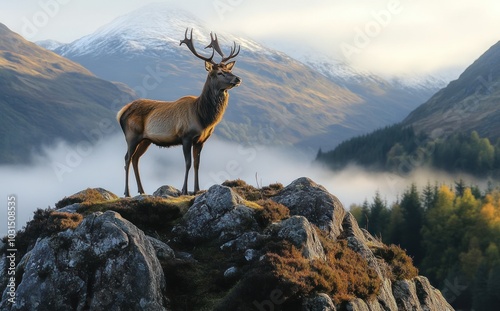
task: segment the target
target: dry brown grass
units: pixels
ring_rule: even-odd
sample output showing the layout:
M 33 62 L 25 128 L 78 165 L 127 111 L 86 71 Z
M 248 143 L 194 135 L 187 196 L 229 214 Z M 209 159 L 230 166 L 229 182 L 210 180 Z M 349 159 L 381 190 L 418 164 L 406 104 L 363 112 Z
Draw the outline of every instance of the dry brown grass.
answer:
M 418 270 L 413 264 L 411 257 L 407 255 L 405 251 L 398 246 L 394 245 L 386 246 L 382 247 L 373 247 L 372 250 L 375 256 L 382 259 L 389 265 L 390 269 L 388 277 L 393 281 L 398 280 L 407 279 L 411 279 L 418 276 Z
M 222 185 L 232 188 L 235 192 L 243 198 L 249 201 L 255 201 L 272 197 L 273 196 L 283 189 L 283 185 L 279 183 L 270 184 L 270 185 L 259 188 L 249 185 L 244 181 L 240 179 L 230 181 L 225 181 Z
M 289 209 L 285 206 L 269 199 L 262 199 L 254 202 L 262 207 L 261 209 L 257 211 L 256 216 L 257 221 L 262 228 L 264 228 L 273 223 L 278 222 L 284 219 L 289 218 L 290 214 Z
M 97 189 L 91 188 L 87 188 L 87 189 L 79 192 L 68 197 L 66 197 L 59 201 L 55 205 L 56 209 L 58 209 L 72 204 L 79 203 L 98 203 L 108 201 L 108 198 L 104 197 Z M 112 199 L 118 199 L 117 195 L 112 195 Z

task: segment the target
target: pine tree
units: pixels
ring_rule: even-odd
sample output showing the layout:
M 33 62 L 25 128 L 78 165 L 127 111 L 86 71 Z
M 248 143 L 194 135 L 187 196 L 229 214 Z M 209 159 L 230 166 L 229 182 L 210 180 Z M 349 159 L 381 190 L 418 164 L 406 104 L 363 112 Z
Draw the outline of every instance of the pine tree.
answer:
M 404 226 L 403 227 L 401 246 L 414 258 L 414 262 L 417 266 L 423 258 L 423 254 L 421 245 L 422 239 L 421 230 L 423 225 L 424 211 L 420 199 L 419 193 L 415 184 L 412 184 L 409 189 L 404 192 L 401 202 L 401 209 L 403 217 Z
M 375 236 L 383 237 L 385 231 L 389 221 L 389 212 L 387 208 L 386 204 L 382 199 L 379 191 L 376 191 L 375 198 L 374 196 L 373 202 L 370 207 L 370 233 Z

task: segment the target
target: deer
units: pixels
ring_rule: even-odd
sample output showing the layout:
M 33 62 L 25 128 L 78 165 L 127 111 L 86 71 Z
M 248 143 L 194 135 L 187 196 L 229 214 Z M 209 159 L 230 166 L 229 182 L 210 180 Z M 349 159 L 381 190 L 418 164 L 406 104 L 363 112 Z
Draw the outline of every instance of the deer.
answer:
M 163 147 L 168 147 L 182 145 L 185 164 L 185 175 L 181 194 L 188 195 L 188 177 L 191 166 L 191 156 L 194 161 L 194 193 L 200 192 L 198 172 L 200 163 L 200 155 L 204 144 L 214 131 L 215 127 L 222 119 L 228 104 L 229 95 L 227 91 L 240 85 L 242 80 L 231 72 L 236 61 L 226 62 L 236 57 L 240 51 L 240 46 L 233 42 L 229 56 L 225 56 L 219 45 L 217 35 L 210 33 L 211 43 L 204 48 L 212 48 L 211 56 L 203 56 L 196 51 L 193 41 L 193 28 L 188 38 L 188 27 L 179 45 L 185 44 L 194 56 L 204 61 L 207 74 L 206 81 L 199 96 L 185 96 L 173 101 L 163 101 L 147 99 L 137 99 L 127 104 L 118 112 L 116 117 L 123 131 L 127 145 L 127 151 L 125 157 L 125 197 L 129 197 L 129 169 L 132 162 L 138 190 L 141 195 L 145 193 L 141 182 L 139 170 L 139 160 L 151 144 Z M 213 60 L 216 51 L 221 57 L 219 64 Z

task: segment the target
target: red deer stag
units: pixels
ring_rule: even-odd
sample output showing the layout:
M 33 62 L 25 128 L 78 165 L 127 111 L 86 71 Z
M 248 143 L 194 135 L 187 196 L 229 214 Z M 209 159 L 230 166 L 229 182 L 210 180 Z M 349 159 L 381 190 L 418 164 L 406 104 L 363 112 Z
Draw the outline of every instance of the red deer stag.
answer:
M 188 29 L 186 29 L 185 38 L 180 41 L 180 45 L 185 44 L 194 55 L 205 62 L 205 67 L 208 72 L 207 78 L 200 96 L 186 96 L 172 102 L 143 99 L 136 100 L 124 106 L 117 114 L 117 119 L 124 133 L 127 144 L 127 152 L 125 156 L 125 196 L 130 196 L 128 183 L 130 162 L 132 162 L 139 193 L 145 194 L 140 180 L 138 164 L 139 159 L 146 151 L 151 143 L 164 147 L 182 145 L 185 161 L 185 176 L 181 194 L 187 194 L 188 173 L 191 167 L 191 149 L 193 150 L 194 166 L 194 191 L 199 192 L 199 185 L 198 172 L 200 160 L 200 155 L 203 145 L 213 132 L 215 127 L 221 120 L 227 106 L 229 96 L 227 90 L 240 85 L 241 79 L 232 73 L 235 61 L 225 63 L 239 54 L 241 48 L 234 43 L 229 56 L 225 57 L 220 48 L 217 37 L 211 35 L 211 43 L 205 48 L 213 48 L 211 57 L 204 57 L 196 52 L 193 42 L 193 29 L 188 39 Z M 220 63 L 213 62 L 213 58 L 216 51 L 222 58 Z

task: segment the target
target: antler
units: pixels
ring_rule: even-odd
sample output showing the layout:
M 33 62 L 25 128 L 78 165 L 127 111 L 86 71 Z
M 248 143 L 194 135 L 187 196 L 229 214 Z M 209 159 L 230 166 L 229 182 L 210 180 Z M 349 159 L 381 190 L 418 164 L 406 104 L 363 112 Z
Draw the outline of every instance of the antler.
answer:
M 188 29 L 187 27 L 185 34 L 185 39 L 184 39 L 180 41 L 180 45 L 185 44 L 195 56 L 203 60 L 211 63 L 215 65 L 216 63 L 212 60 L 214 56 L 215 51 L 215 47 L 212 51 L 212 55 L 208 58 L 201 55 L 196 52 L 192 39 L 193 37 L 193 29 L 191 29 L 190 36 L 190 38 L 187 37 Z
M 215 50 L 221 57 L 224 57 L 224 55 L 219 45 L 217 35 L 211 32 L 210 35 L 211 39 L 211 43 L 204 48 L 211 48 Z
M 223 63 L 230 59 L 235 57 L 239 54 L 240 50 L 240 46 L 237 46 L 235 41 L 234 45 L 231 49 L 230 55 L 226 58 L 219 45 L 217 36 L 216 34 L 210 33 L 211 39 L 211 43 L 205 48 L 213 48 L 222 58 L 221 63 Z M 236 53 L 236 48 L 238 51 Z
M 236 42 L 234 42 L 234 46 L 232 48 L 231 46 L 231 51 L 229 56 L 227 57 L 223 57 L 221 62 L 225 62 L 230 59 L 235 57 L 239 54 L 240 50 L 240 46 L 238 45 L 237 47 Z M 236 51 L 236 47 L 238 49 L 236 53 L 233 53 Z

